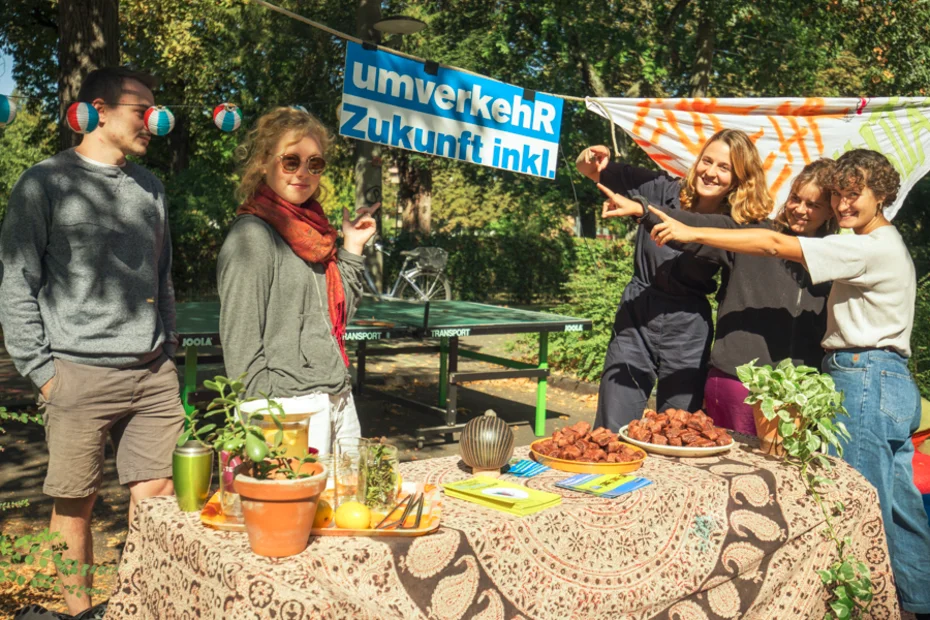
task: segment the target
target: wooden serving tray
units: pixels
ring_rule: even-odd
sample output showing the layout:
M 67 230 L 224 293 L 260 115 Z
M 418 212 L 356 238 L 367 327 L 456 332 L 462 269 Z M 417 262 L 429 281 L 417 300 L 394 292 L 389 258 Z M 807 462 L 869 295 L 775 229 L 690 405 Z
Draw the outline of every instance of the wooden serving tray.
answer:
M 640 468 L 647 455 L 644 449 L 637 446 L 628 444 L 630 448 L 642 455 L 640 459 L 634 461 L 615 463 L 596 463 L 566 460 L 540 454 L 534 450 L 536 445 L 551 438 L 545 438 L 532 442 L 531 447 L 531 455 L 534 460 L 549 467 L 563 471 L 575 473 L 602 474 L 619 474 L 631 472 Z
M 246 532 L 245 523 L 239 518 L 223 515 L 220 497 L 220 491 L 216 491 L 201 511 L 200 515 L 201 521 L 206 526 L 223 531 Z
M 440 524 L 442 496 L 439 488 L 433 485 L 424 485 L 425 498 L 420 528 L 414 529 L 380 529 L 353 530 L 337 528 L 334 523 L 325 528 L 313 528 L 310 535 L 321 536 L 414 537 L 426 535 L 438 529 Z M 246 533 L 246 528 L 244 521 L 224 515 L 221 509 L 220 494 L 218 490 L 209 500 L 200 513 L 201 522 L 206 526 L 219 530 Z M 416 482 L 403 482 L 402 487 L 402 496 L 417 492 Z M 415 523 L 416 513 L 407 516 L 405 525 L 411 526 Z M 376 524 L 382 520 L 385 514 L 374 512 L 372 514 Z M 395 520 L 401 516 L 403 508 L 394 515 Z
M 415 529 L 366 529 L 362 530 L 337 528 L 334 523 L 325 528 L 313 528 L 310 535 L 327 536 L 396 537 L 414 537 L 426 535 L 438 529 L 440 525 L 442 495 L 438 487 L 429 484 L 422 487 L 425 494 L 423 510 L 420 527 Z M 406 495 L 417 492 L 417 482 L 404 482 L 401 487 L 400 500 Z M 372 511 L 372 518 L 375 524 L 379 523 L 386 514 Z M 415 523 L 416 517 L 415 512 L 405 519 L 404 525 L 411 526 Z M 402 507 L 392 515 L 392 519 L 398 519 L 404 511 Z

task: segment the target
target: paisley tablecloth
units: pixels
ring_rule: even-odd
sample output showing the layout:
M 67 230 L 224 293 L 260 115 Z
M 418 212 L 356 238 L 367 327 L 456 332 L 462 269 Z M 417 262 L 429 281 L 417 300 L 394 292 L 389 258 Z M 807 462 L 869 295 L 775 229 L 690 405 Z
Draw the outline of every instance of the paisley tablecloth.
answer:
M 107 618 L 245 619 L 378 618 L 417 619 L 643 618 L 708 619 L 753 618 L 822 618 L 825 592 L 815 571 L 831 564 L 836 549 L 823 536 L 823 517 L 817 505 L 806 496 L 796 470 L 741 443 L 721 457 L 684 459 L 650 456 L 638 473 L 653 481 L 653 485 L 611 501 L 558 489 L 554 483 L 569 474 L 552 470 L 531 479 L 505 478 L 564 496 L 561 505 L 522 519 L 452 498 L 444 498 L 442 528 L 432 535 L 413 539 L 315 538 L 303 554 L 283 559 L 263 559 L 250 552 L 245 534 L 218 532 L 202 526 L 196 513 L 180 513 L 173 498 L 156 498 L 140 503 L 126 543 Z M 832 478 L 837 482 L 829 500 L 842 500 L 848 509 L 837 521 L 839 535 L 851 537 L 853 551 L 869 565 L 875 589 L 872 618 L 898 618 L 899 612 L 876 491 L 844 463 L 837 463 Z M 403 463 L 403 478 L 438 484 L 471 476 L 457 457 Z

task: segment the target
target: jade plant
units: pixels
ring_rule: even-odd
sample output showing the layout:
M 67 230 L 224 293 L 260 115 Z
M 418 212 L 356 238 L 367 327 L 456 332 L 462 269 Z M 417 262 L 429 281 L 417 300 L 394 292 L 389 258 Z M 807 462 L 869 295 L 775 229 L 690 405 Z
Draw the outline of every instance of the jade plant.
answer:
M 58 532 L 51 532 L 47 527 L 34 534 L 13 536 L 0 530 L 0 586 L 10 584 L 41 589 L 51 589 L 57 592 L 66 591 L 73 594 L 86 593 L 93 596 L 106 593 L 100 589 L 61 583 L 60 578 L 65 576 L 95 574 L 103 575 L 113 573 L 116 567 L 81 563 L 75 560 L 64 559 L 63 552 L 67 549 Z M 8 412 L 5 407 L 0 407 L 0 422 L 13 421 L 23 423 L 44 424 L 42 416 L 37 414 Z M 27 507 L 30 503 L 25 499 L 9 501 L 0 501 L 0 512 Z M 46 574 L 41 570 L 54 565 L 58 577 Z M 6 432 L 0 426 L 0 435 Z M 4 449 L 0 445 L 0 453 Z
M 213 399 L 202 419 L 218 417 L 219 421 L 199 427 L 200 418 L 196 416 L 191 422 L 192 435 L 212 444 L 216 453 L 223 451 L 241 456 L 249 461 L 252 476 L 259 479 L 268 479 L 274 476 L 282 476 L 288 479 L 304 478 L 311 474 L 301 473 L 302 464 L 316 461 L 315 455 L 309 454 L 299 459 L 285 457 L 287 449 L 283 444 L 284 434 L 283 428 L 284 410 L 279 404 L 262 395 L 268 405 L 253 412 L 242 412 L 241 405 L 258 399 L 246 397 L 244 385 L 240 379 L 233 380 L 217 375 L 212 381 L 208 380 L 203 383 L 206 388 L 218 392 L 219 396 Z M 277 428 L 269 445 L 259 423 L 267 416 Z
M 755 366 L 756 360 L 737 368 L 738 378 L 749 391 L 745 404 L 758 405 L 768 421 L 778 420 L 777 429 L 782 441 L 785 462 L 797 468 L 802 482 L 824 515 L 826 529 L 824 533 L 836 546 L 837 558 L 828 569 L 817 572 L 830 594 L 826 619 L 862 618 L 874 595 L 868 567 L 851 553 L 851 538 L 838 536 L 832 521 L 846 510 L 841 501 L 827 503 L 822 493 L 834 482 L 822 474 L 831 471 L 831 462 L 823 452 L 832 451 L 841 457 L 843 452 L 841 440 L 848 440 L 850 436 L 844 424 L 836 418 L 849 415 L 842 403 L 844 395 L 836 390 L 832 377 L 806 365 L 794 366 L 790 359 L 785 359 L 773 369 L 770 365 Z

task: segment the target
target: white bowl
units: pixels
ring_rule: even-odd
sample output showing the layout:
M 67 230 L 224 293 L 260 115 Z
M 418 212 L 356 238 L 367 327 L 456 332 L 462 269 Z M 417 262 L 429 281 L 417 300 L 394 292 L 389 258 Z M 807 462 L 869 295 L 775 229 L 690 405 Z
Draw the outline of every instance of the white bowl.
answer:
M 735 439 L 725 446 L 697 447 L 662 445 L 640 441 L 630 438 L 627 433 L 628 424 L 619 429 L 619 435 L 624 441 L 641 448 L 652 453 L 670 456 L 683 457 L 701 457 L 714 455 L 729 451 L 736 443 Z

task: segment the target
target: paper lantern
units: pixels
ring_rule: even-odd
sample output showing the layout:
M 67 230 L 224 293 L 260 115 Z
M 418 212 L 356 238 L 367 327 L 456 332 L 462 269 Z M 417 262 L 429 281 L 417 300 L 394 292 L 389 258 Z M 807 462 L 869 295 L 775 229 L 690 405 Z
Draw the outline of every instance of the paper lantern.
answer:
M 175 125 L 175 118 L 172 112 L 167 108 L 163 106 L 152 106 L 145 112 L 144 119 L 147 128 L 150 133 L 156 136 L 164 136 L 171 132 Z
M 305 113 L 309 113 L 309 110 L 305 107 L 299 104 L 295 104 L 291 106 L 290 107 L 294 109 Z
M 213 112 L 213 119 L 216 126 L 221 130 L 225 132 L 235 131 L 240 126 L 242 117 L 239 108 L 233 104 L 224 103 L 217 106 Z
M 14 101 L 5 95 L 0 95 L 0 128 L 2 128 L 13 123 L 16 116 L 16 105 Z
M 99 120 L 99 115 L 97 111 L 91 104 L 84 102 L 74 102 L 68 109 L 66 117 L 67 122 L 72 131 L 81 134 L 91 133 L 98 126 Z

